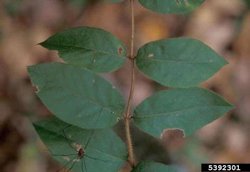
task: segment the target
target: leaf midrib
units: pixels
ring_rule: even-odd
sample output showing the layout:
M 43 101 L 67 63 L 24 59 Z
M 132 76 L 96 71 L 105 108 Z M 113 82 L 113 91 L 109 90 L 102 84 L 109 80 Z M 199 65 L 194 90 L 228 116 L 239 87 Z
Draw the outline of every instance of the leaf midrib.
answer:
M 172 60 L 157 58 L 153 58 L 155 57 L 150 58 L 142 57 L 143 60 L 148 61 L 154 61 L 168 63 L 168 62 L 171 63 L 178 63 L 193 64 L 208 64 L 217 63 L 216 61 L 210 62 L 209 61 L 205 62 L 193 62 L 182 60 Z
M 99 50 L 97 50 L 89 48 L 82 47 L 69 45 L 63 44 L 46 43 L 46 45 L 54 46 L 65 47 L 67 47 L 64 49 L 69 48 L 82 49 L 84 50 L 91 51 L 99 53 L 104 53 L 102 54 L 116 56 L 124 58 L 124 56 L 121 56 L 118 54 L 113 53 L 112 55 L 112 53 Z M 61 51 L 62 50 L 54 49 L 53 50 Z
M 199 107 L 195 107 L 185 108 L 181 110 L 167 112 L 155 113 L 148 115 L 142 115 L 144 116 L 139 115 L 139 114 L 135 109 L 134 113 L 138 115 L 137 116 L 133 116 L 134 119 L 147 118 L 152 118 L 156 117 L 169 116 L 175 115 L 175 113 L 182 112 L 187 110 L 203 108 L 219 107 L 231 107 L 229 106 L 221 106 L 217 105 L 219 106 L 211 106 Z

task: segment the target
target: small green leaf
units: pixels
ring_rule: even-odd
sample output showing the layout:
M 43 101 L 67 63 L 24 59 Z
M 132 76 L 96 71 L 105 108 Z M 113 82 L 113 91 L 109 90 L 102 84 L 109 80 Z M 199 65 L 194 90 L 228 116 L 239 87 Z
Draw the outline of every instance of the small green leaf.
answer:
M 178 172 L 177 167 L 176 167 L 172 165 L 165 165 L 160 163 L 152 162 L 141 162 L 131 171 L 134 172 Z
M 148 98 L 144 101 L 135 109 L 133 118 L 136 126 L 148 133 L 152 135 L 157 137 L 161 134 L 164 129 L 176 128 L 177 129 L 183 130 L 185 135 L 188 136 L 198 129 L 220 117 L 226 112 L 232 109 L 231 105 L 216 94 L 204 89 L 200 88 L 187 88 L 185 89 L 173 89 L 159 92 L 152 96 Z
M 56 115 L 60 119 L 66 122 L 83 128 L 87 128 L 91 129 L 96 128 L 103 128 L 113 126 L 119 119 L 122 115 L 124 107 L 124 102 L 123 98 L 119 93 L 112 85 L 102 78 L 90 71 L 82 68 L 78 68 L 70 65 L 58 63 L 52 63 L 48 64 L 44 64 L 32 66 L 28 68 L 29 74 L 33 83 L 39 88 L 37 94 L 42 101 L 52 113 Z
M 173 39 L 163 40 L 152 42 L 145 45 L 139 49 L 136 59 L 136 63 L 140 71 L 152 79 L 161 84 L 166 86 L 177 87 L 185 87 L 194 86 L 205 80 L 206 80 L 210 77 L 222 67 L 226 64 L 225 60 L 217 54 L 210 48 L 201 42 L 200 41 L 188 38 L 179 38 Z
M 146 8 L 156 12 L 163 13 L 187 13 L 192 11 L 203 3 L 206 0 L 139 0 L 140 3 Z
M 111 34 L 101 29 L 88 27 L 79 27 L 77 28 L 73 28 L 56 34 L 51 37 L 44 42 L 41 43 L 42 46 L 51 50 L 55 50 L 59 51 L 59 56 L 63 59 L 68 63 L 80 66 L 87 68 L 96 72 L 109 72 L 117 69 L 121 67 L 125 61 L 126 54 L 126 50 L 122 42 L 115 37 Z
M 111 129 L 97 130 L 85 130 L 65 123 L 61 121 L 56 118 L 52 118 L 48 120 L 43 120 L 38 122 L 34 124 L 34 126 L 41 139 L 45 144 L 48 148 L 52 155 L 54 159 L 61 163 L 63 167 L 70 169 L 76 172 L 81 172 L 85 171 L 90 172 L 103 171 L 103 169 L 110 169 L 107 171 L 113 172 L 117 172 L 118 170 L 125 162 L 127 154 L 125 145 Z M 81 155 L 80 149 L 84 150 Z

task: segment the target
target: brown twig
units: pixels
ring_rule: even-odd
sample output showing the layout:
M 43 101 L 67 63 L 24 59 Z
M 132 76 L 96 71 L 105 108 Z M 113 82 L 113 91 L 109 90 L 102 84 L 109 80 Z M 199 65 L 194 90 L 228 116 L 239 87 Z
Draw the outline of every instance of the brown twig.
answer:
M 129 57 L 131 65 L 131 77 L 130 90 L 128 100 L 125 111 L 124 115 L 125 129 L 126 135 L 126 139 L 128 151 L 128 156 L 129 154 L 128 160 L 131 167 L 135 166 L 136 162 L 134 154 L 133 145 L 132 141 L 130 128 L 131 114 L 131 106 L 133 98 L 135 81 L 135 70 L 134 51 L 134 37 L 135 33 L 134 8 L 134 0 L 130 0 L 131 16 L 131 38 L 130 51 L 130 55 Z

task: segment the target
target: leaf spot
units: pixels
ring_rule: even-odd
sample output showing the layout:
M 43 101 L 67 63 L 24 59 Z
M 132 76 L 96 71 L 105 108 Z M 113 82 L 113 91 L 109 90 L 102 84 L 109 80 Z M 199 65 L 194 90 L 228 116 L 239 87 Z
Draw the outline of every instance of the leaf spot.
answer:
M 77 158 L 72 161 L 74 162 L 79 162 L 80 160 L 81 159 Z
M 93 78 L 92 83 L 95 83 L 95 79 L 94 80 Z
M 62 158 L 67 161 L 69 162 L 70 160 L 71 159 L 67 156 L 63 156 Z
M 148 55 L 148 58 L 153 58 L 154 57 L 154 53 L 153 55 L 152 53 Z
M 35 87 L 35 93 L 39 93 L 40 91 L 39 86 L 35 85 L 37 86 L 33 86 Z
M 122 55 L 122 51 L 123 51 L 122 47 L 119 47 L 118 50 L 118 54 L 121 55 Z
M 82 145 L 77 143 L 73 143 L 72 146 L 76 148 L 77 151 L 81 149 L 82 147 Z

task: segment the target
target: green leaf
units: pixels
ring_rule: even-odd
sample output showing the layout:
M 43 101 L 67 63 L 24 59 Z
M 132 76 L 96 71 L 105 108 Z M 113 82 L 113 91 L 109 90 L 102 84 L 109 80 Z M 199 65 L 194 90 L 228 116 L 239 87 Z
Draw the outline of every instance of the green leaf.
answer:
M 42 101 L 52 113 L 56 115 L 60 119 L 66 122 L 83 128 L 87 128 L 91 129 L 96 128 L 103 128 L 113 126 L 119 119 L 122 115 L 124 107 L 124 100 L 117 90 L 109 83 L 105 80 L 94 73 L 88 70 L 82 68 L 78 68 L 70 65 L 58 63 L 52 63 L 48 64 L 44 64 L 32 66 L 28 68 L 29 74 L 33 83 L 39 88 L 37 94 Z
M 118 170 L 125 162 L 127 154 L 125 145 L 111 129 L 97 130 L 85 130 L 65 123 L 61 121 L 56 118 L 52 118 L 48 120 L 43 120 L 38 122 L 34 124 L 34 126 L 41 139 L 45 144 L 48 148 L 52 155 L 54 159 L 61 163 L 63 167 L 70 169 L 76 172 L 90 172 L 103 171 L 103 169 L 108 169 L 109 172 L 117 172 Z M 81 158 L 78 154 L 80 149 L 84 151 Z
M 140 3 L 146 8 L 159 13 L 187 13 L 192 11 L 203 3 L 206 0 L 139 0 Z
M 152 162 L 141 162 L 131 171 L 134 172 L 178 172 L 177 167 L 176 167 L 172 165 L 165 165 L 160 163 Z
M 201 42 L 200 41 L 188 38 L 179 38 L 173 39 L 163 40 L 152 42 L 145 45 L 139 49 L 136 59 L 136 63 L 140 71 L 152 79 L 161 84 L 166 86 L 177 87 L 185 87 L 194 86 L 205 80 L 206 80 L 210 77 L 222 67 L 226 64 L 225 60 L 217 54 L 210 48 Z
M 118 3 L 124 1 L 122 0 L 104 0 L 105 2 Z
M 216 119 L 220 117 L 226 112 L 233 108 L 231 105 L 216 94 L 204 89 L 200 88 L 187 88 L 185 89 L 173 89 L 159 92 L 143 101 L 139 106 L 135 109 L 133 118 L 136 126 L 148 133 L 152 135 L 157 137 L 161 134 L 164 129 L 176 128 L 182 130 L 186 136 L 190 136 L 193 132 Z
M 77 28 L 73 28 L 56 34 L 52 36 L 44 42 L 41 43 L 42 46 L 51 50 L 56 50 L 59 52 L 59 56 L 67 63 L 87 68 L 96 72 L 109 72 L 117 69 L 121 67 L 125 61 L 126 55 L 126 50 L 122 42 L 115 37 L 111 34 L 101 29 L 88 27 L 79 27 Z

